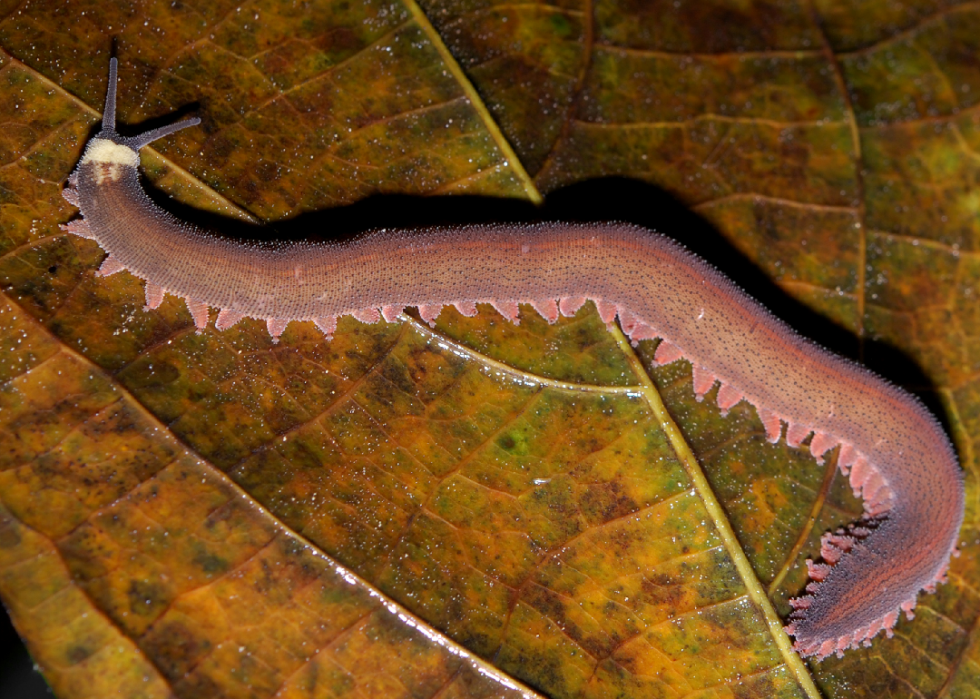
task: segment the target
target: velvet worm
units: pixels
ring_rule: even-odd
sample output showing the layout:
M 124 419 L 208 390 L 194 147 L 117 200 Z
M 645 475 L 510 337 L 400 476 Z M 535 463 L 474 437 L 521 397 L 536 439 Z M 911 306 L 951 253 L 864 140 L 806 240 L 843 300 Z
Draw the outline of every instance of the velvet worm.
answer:
M 116 60 L 112 60 L 102 129 L 89 143 L 63 194 L 82 214 L 64 227 L 73 234 L 95 240 L 108 253 L 98 273 L 106 276 L 125 269 L 145 281 L 146 307 L 157 308 L 166 292 L 183 298 L 199 330 L 208 326 L 210 306 L 220 309 L 214 326 L 222 331 L 246 316 L 263 320 L 275 340 L 290 321 L 313 321 L 329 339 L 339 316 L 347 314 L 367 323 L 394 319 L 410 305 L 429 323 L 450 303 L 466 316 L 476 314 L 478 302 L 490 304 L 509 321 L 518 322 L 519 304 L 528 304 L 550 322 L 572 315 L 590 299 L 606 324 L 617 320 L 633 341 L 660 338 L 654 360 L 663 365 L 683 358 L 692 363 L 694 390 L 699 400 L 718 382 L 717 403 L 724 412 L 744 399 L 756 408 L 770 442 L 786 441 L 797 448 L 809 437 L 808 449 L 820 464 L 828 451 L 839 446 L 837 464 L 864 503 L 865 516 L 850 527 L 823 535 L 821 563 L 808 562 L 810 578 L 806 595 L 790 601 L 793 608 L 787 627 L 799 654 L 821 658 L 867 643 L 883 629 L 890 635 L 901 610 L 911 618 L 918 593 L 943 582 L 964 515 L 964 484 L 954 450 L 939 423 L 915 397 L 801 337 L 709 265 L 664 237 L 627 224 L 514 224 L 377 231 L 345 244 L 288 244 L 261 246 L 230 241 L 180 221 L 154 205 L 139 185 L 139 148 L 199 121 L 191 118 L 131 138 L 115 132 Z

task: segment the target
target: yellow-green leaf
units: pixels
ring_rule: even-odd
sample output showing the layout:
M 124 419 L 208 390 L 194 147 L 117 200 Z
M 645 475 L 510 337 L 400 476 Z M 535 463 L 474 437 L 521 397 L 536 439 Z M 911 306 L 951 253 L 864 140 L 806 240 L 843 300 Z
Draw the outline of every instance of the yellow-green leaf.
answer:
M 130 3 L 39 0 L 0 8 L 0 598 L 58 697 L 695 696 L 977 696 L 980 677 L 977 517 L 978 233 L 980 229 L 980 10 L 972 3 L 573 2 L 544 5 L 482 2 Z M 474 319 L 445 310 L 433 329 L 413 316 L 369 327 L 346 317 L 330 343 L 310 324 L 291 324 L 277 346 L 257 321 L 197 334 L 183 303 L 169 297 L 157 311 L 144 312 L 142 284 L 131 275 L 95 278 L 102 251 L 57 229 L 75 212 L 59 193 L 100 115 L 112 43 L 121 65 L 120 122 L 131 125 L 195 108 L 204 122 L 143 152 L 144 171 L 156 193 L 223 218 L 276 222 L 381 194 L 476 194 L 533 201 L 568 184 L 616 174 L 663 188 L 712 225 L 788 294 L 852 332 L 868 361 L 881 365 L 882 342 L 906 354 L 922 375 L 889 377 L 938 396 L 968 477 L 968 518 L 949 580 L 888 638 L 838 659 L 803 664 L 790 649 L 779 618 L 806 582 L 805 558 L 818 554 L 820 533 L 860 516 L 861 506 L 830 460 L 821 467 L 804 451 L 767 443 L 754 411 L 742 404 L 723 417 L 711 400 L 694 401 L 688 364 L 655 368 L 652 341 L 633 349 L 615 329 L 609 332 L 590 306 L 551 327 L 526 306 L 516 327 L 485 306 Z

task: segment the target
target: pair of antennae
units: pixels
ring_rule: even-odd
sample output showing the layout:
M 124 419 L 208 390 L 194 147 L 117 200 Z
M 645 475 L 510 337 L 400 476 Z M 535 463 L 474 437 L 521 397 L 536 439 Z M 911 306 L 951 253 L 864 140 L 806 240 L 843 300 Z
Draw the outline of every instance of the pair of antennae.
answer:
M 133 137 L 121 137 L 116 131 L 116 106 L 118 61 L 114 56 L 110 61 L 110 67 L 107 93 L 101 130 L 99 136 L 127 146 L 135 150 L 139 150 L 148 144 L 154 141 L 186 128 L 197 125 L 202 121 L 198 116 L 179 121 L 172 124 L 154 129 Z

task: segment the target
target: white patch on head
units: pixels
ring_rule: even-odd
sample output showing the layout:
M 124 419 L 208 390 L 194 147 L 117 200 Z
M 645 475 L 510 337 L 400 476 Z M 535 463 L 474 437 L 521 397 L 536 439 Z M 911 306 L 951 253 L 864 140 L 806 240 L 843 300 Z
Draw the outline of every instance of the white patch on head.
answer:
M 97 173 L 97 184 L 101 183 L 105 177 L 114 180 L 118 179 L 120 166 L 138 167 L 139 161 L 139 155 L 137 151 L 127 146 L 115 143 L 106 139 L 95 138 L 90 141 L 79 165 L 83 165 L 89 162 L 106 167 L 99 167 Z

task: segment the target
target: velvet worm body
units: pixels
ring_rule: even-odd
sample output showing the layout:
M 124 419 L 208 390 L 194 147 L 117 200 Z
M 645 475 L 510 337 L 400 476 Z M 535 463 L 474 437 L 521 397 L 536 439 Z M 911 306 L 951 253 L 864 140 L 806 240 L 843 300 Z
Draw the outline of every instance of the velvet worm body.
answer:
M 943 581 L 964 515 L 964 487 L 956 456 L 941 426 L 917 399 L 856 364 L 833 355 L 795 333 L 709 265 L 664 237 L 626 224 L 580 224 L 500 225 L 377 231 L 348 244 L 293 244 L 270 247 L 231 242 L 182 222 L 155 206 L 140 187 L 138 150 L 151 141 L 198 122 L 193 118 L 128 139 L 115 132 L 116 60 L 112 59 L 103 128 L 89 143 L 64 193 L 83 215 L 64 228 L 99 243 L 108 253 L 99 273 L 106 275 L 125 269 L 146 281 L 146 306 L 156 308 L 166 292 L 184 298 L 198 328 L 207 326 L 210 306 L 220 309 L 215 324 L 222 331 L 244 317 L 263 319 L 275 339 L 290 321 L 314 321 L 329 339 L 341 314 L 366 322 L 396 318 L 407 306 L 415 306 L 429 323 L 450 303 L 466 315 L 476 314 L 476 303 L 489 303 L 510 321 L 518 322 L 518 303 L 528 303 L 551 323 L 592 300 L 606 323 L 618 322 L 633 340 L 661 338 L 654 357 L 661 365 L 683 358 L 693 365 L 694 390 L 700 400 L 718 381 L 717 403 L 725 411 L 743 399 L 754 405 L 772 443 L 784 436 L 795 447 L 812 435 L 808 448 L 820 463 L 827 451 L 839 445 L 838 464 L 865 505 L 865 518 L 846 529 L 823 535 L 822 564 L 808 561 L 811 579 L 805 596 L 795 599 L 787 629 L 799 654 L 821 658 L 867 642 L 883 629 L 890 633 L 902 609 L 911 617 L 917 594 Z

